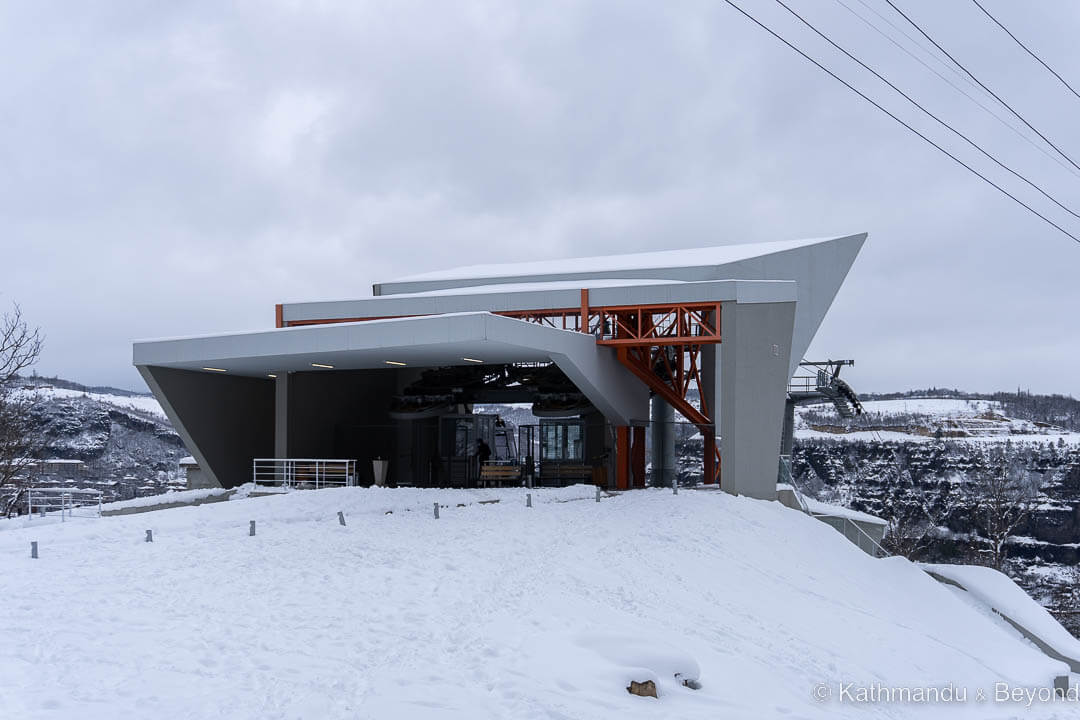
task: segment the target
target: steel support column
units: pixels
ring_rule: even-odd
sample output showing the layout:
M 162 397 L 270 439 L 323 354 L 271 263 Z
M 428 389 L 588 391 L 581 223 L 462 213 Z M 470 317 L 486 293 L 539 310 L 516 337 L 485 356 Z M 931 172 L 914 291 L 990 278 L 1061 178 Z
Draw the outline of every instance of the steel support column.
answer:
M 633 441 L 631 455 L 632 483 L 632 487 L 637 488 L 644 488 L 646 484 L 646 434 L 644 426 L 634 426 L 632 429 L 632 437 Z
M 628 426 L 617 426 L 616 431 L 616 490 L 626 490 L 630 488 L 631 428 Z

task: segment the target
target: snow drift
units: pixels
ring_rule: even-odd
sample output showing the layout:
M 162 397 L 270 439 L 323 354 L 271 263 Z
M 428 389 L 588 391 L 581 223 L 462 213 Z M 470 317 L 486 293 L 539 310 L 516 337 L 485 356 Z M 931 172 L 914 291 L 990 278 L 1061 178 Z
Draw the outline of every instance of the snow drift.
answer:
M 905 559 L 874 560 L 813 518 L 777 504 L 709 492 L 636 491 L 594 502 L 592 487 L 533 491 L 534 508 L 525 508 L 524 489 L 466 491 L 356 488 L 300 492 L 136 515 L 64 523 L 20 520 L 0 523 L 3 576 L 0 717 L 37 718 L 697 718 L 968 717 L 1053 716 L 1058 704 L 976 703 L 974 693 L 1000 684 L 1047 688 L 1064 669 L 1006 627 L 981 614 Z M 843 684 L 925 687 L 951 685 L 969 689 L 969 702 L 944 704 L 848 703 L 839 694 Z M 630 680 L 656 682 L 659 698 L 632 697 L 625 689 Z M 39 541 L 40 560 L 29 559 L 29 541 Z M 440 520 L 431 517 L 434 502 L 444 505 Z M 257 521 L 257 536 L 248 537 L 248 521 Z M 143 543 L 146 528 L 154 530 L 154 543 Z

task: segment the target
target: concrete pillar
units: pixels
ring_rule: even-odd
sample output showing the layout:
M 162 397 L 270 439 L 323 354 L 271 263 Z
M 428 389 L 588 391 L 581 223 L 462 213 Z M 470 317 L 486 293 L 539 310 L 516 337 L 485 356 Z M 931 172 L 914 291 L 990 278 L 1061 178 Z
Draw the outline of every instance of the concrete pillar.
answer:
M 722 346 L 719 352 L 719 416 L 722 469 L 722 489 L 730 493 L 771 500 L 776 498 L 776 484 L 794 324 L 795 303 L 729 303 L 722 305 Z
M 274 442 L 275 458 L 289 458 L 288 447 L 288 420 L 289 376 L 287 372 L 280 372 L 275 380 L 274 411 Z
M 676 477 L 675 445 L 674 438 L 674 408 L 658 396 L 653 396 L 651 400 L 650 413 L 650 419 L 652 450 L 652 476 L 654 486 L 671 487 L 675 481 Z

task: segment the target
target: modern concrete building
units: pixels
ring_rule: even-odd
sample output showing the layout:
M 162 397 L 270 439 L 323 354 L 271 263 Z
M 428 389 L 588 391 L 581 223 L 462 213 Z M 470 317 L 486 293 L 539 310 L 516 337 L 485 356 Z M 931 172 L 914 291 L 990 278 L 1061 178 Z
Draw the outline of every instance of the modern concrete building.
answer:
M 867 236 L 862 234 L 842 237 L 516 264 L 473 266 L 375 284 L 372 298 L 288 304 L 276 307 L 276 327 L 265 331 L 136 342 L 132 359 L 211 484 L 229 487 L 251 480 L 255 459 L 353 459 L 358 483 L 373 482 L 372 460 L 388 461 L 388 484 L 459 485 L 490 479 L 552 483 L 591 481 L 621 490 L 645 485 L 645 428 L 653 418 L 653 478 L 671 477 L 671 443 L 663 429 L 676 411 L 702 433 L 704 478 L 719 480 L 724 491 L 774 499 L 787 385 Z M 540 419 L 535 427 L 523 428 L 488 470 L 477 470 L 476 439 L 499 444 L 500 419 L 473 414 L 475 404 L 529 402 Z

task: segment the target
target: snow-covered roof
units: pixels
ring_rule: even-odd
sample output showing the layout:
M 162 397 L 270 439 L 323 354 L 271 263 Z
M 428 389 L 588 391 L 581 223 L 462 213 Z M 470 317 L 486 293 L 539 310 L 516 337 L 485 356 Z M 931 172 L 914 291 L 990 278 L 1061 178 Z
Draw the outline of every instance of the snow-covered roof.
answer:
M 932 574 L 940 576 L 957 584 L 985 604 L 1029 631 L 1060 654 L 1073 659 L 1080 659 L 1080 641 L 1069 633 L 1052 615 L 1006 575 L 989 567 L 924 563 L 919 565 Z
M 836 238 L 812 238 L 797 240 L 725 245 L 711 247 L 669 250 L 624 254 L 535 261 L 517 263 L 479 264 L 411 275 L 395 279 L 393 283 L 425 281 L 460 280 L 547 274 L 557 275 L 589 271 L 601 273 L 695 266 L 714 266 L 736 262 L 764 255 L 821 243 Z

